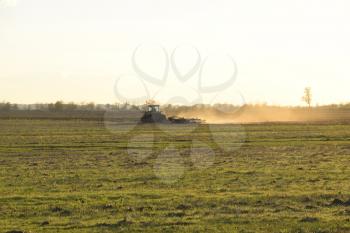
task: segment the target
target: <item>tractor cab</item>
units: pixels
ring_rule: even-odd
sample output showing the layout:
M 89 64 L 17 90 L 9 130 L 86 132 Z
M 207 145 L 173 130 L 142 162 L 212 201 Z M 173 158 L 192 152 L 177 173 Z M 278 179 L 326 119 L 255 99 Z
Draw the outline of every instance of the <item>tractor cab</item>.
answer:
M 167 118 L 166 117 L 160 110 L 160 105 L 150 104 L 149 103 L 146 107 L 145 112 L 141 119 L 141 122 L 144 123 L 162 123 L 167 122 Z
M 147 108 L 147 112 L 160 112 L 160 106 L 158 105 L 148 105 Z

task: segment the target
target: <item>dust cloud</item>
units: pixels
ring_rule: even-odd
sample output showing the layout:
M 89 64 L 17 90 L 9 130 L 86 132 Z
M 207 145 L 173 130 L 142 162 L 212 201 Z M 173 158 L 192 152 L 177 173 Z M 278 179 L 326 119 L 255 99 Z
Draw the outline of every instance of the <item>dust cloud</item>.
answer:
M 185 110 L 174 112 L 172 114 L 182 117 L 189 118 L 198 118 L 203 120 L 207 123 L 219 124 L 232 123 L 252 123 L 275 122 L 311 122 L 334 121 L 350 121 L 350 109 L 324 108 L 321 107 L 317 108 L 291 107 L 255 106 L 243 106 L 233 110 L 227 111 L 215 108 L 203 109 L 194 109 L 189 108 Z

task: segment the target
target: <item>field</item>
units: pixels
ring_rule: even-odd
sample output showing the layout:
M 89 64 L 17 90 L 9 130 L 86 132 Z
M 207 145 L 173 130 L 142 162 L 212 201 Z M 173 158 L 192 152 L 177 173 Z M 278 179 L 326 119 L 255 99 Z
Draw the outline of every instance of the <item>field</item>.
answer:
M 162 126 L 142 125 L 132 129 L 127 125 L 105 124 L 101 121 L 73 120 L 0 120 L 0 232 L 92 232 L 268 232 L 319 232 L 350 232 L 350 124 L 249 124 L 240 126 L 234 125 L 203 125 L 193 129 L 190 125 Z

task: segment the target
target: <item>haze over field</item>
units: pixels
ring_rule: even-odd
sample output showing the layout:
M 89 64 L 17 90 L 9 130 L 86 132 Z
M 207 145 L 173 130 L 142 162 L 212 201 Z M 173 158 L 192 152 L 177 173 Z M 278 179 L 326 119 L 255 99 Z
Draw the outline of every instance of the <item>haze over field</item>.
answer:
M 224 92 L 220 91 L 222 102 L 238 104 L 242 102 L 237 93 L 241 93 L 246 103 L 263 103 L 287 105 L 302 105 L 301 97 L 304 87 L 309 86 L 313 87 L 314 103 L 323 104 L 349 102 L 350 71 L 349 67 L 350 55 L 350 30 L 348 26 L 350 19 L 350 2 L 346 0 L 272 0 L 260 1 L 246 0 L 213 2 L 208 0 L 199 1 L 171 0 L 127 1 L 103 0 L 99 1 L 67 0 L 56 1 L 40 0 L 1 0 L 0 9 L 0 100 L 22 103 L 51 102 L 58 100 L 79 102 L 84 101 L 93 101 L 99 103 L 111 103 L 119 101 L 115 94 L 114 86 L 119 75 L 133 73 L 131 58 L 135 48 L 140 44 L 162 45 L 170 55 L 173 49 L 182 44 L 190 44 L 198 48 L 202 58 L 215 54 L 229 54 L 235 59 L 238 69 L 238 75 L 235 84 Z M 195 74 L 187 83 L 179 82 L 172 69 L 168 81 L 156 99 L 164 104 L 175 95 L 180 95 L 191 102 L 199 94 L 192 89 L 197 83 Z M 211 85 L 226 79 L 231 73 L 231 67 L 220 58 L 215 58 L 208 71 L 204 83 Z M 160 77 L 164 64 L 161 53 L 155 53 L 152 49 L 143 51 L 138 59 L 143 66 L 155 76 Z M 131 99 L 143 91 L 138 79 L 130 80 L 121 88 Z M 187 70 L 194 56 L 189 50 L 178 54 L 179 67 Z M 203 96 L 202 102 L 211 102 L 215 95 Z M 149 89 L 155 88 L 151 85 L 147 85 Z
M 223 112 L 218 109 L 202 110 L 189 109 L 188 111 L 176 112 L 176 115 L 188 118 L 197 118 L 205 120 L 206 123 L 212 124 L 243 123 L 241 124 L 250 123 L 284 122 L 329 122 L 349 122 L 350 108 L 316 108 L 312 109 L 300 108 L 288 108 L 269 106 L 243 106 L 235 111 Z

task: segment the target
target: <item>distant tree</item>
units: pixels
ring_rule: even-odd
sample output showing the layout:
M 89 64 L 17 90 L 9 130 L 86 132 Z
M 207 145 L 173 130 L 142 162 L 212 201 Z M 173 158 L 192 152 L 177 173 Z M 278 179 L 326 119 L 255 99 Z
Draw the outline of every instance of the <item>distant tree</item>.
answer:
M 306 87 L 304 90 L 304 97 L 303 95 L 302 99 L 309 107 L 310 109 L 312 101 L 312 96 L 311 87 Z
M 18 110 L 19 109 L 17 104 L 14 104 L 11 106 L 12 110 Z
M 11 110 L 12 106 L 10 102 L 7 102 L 5 106 L 5 110 Z
M 39 103 L 35 103 L 37 104 L 34 104 L 34 109 L 39 110 L 43 110 L 45 108 L 44 104 Z
M 0 110 L 8 111 L 11 110 L 11 103 L 7 102 L 5 103 L 0 103 Z
M 49 104 L 48 105 L 48 110 L 50 111 L 54 111 L 55 109 L 55 105 L 51 103 Z
M 85 107 L 87 109 L 85 110 L 90 110 L 91 111 L 95 109 L 95 104 L 92 102 L 88 103 L 87 103 Z
M 65 104 L 64 108 L 69 111 L 72 111 L 77 109 L 79 107 L 73 102 L 69 102 L 71 103 Z
M 54 105 L 54 110 L 57 111 L 62 111 L 63 109 L 64 104 L 63 103 L 62 101 L 57 101 Z
M 119 111 L 120 109 L 120 104 L 118 103 L 113 104 L 110 108 L 111 108 L 111 110 L 115 111 Z
M 124 111 L 124 110 L 128 110 L 130 106 L 131 105 L 127 102 L 126 102 L 120 106 L 120 109 Z
M 95 106 L 95 110 L 100 111 L 107 109 L 106 105 L 100 104 L 96 104 Z

